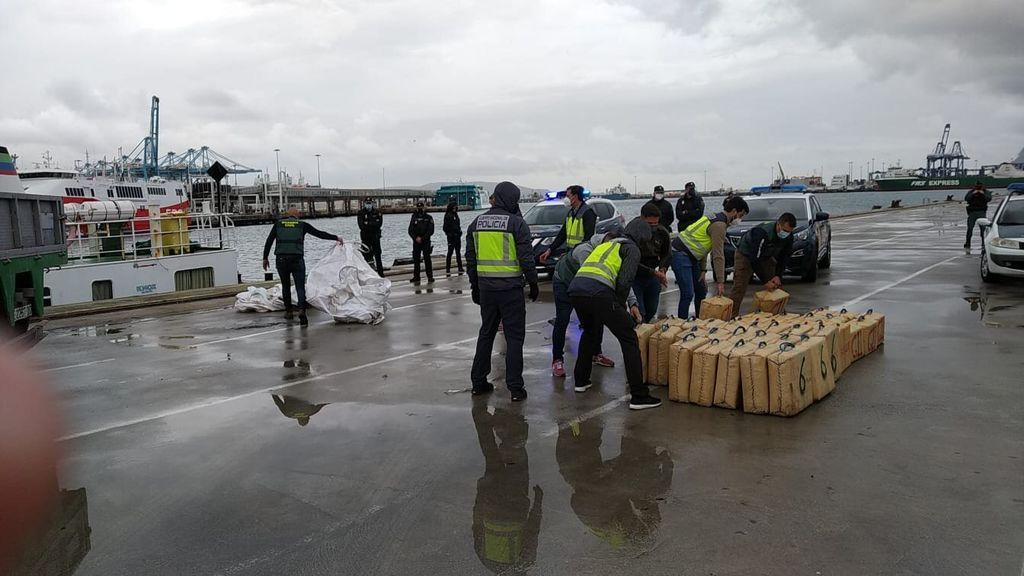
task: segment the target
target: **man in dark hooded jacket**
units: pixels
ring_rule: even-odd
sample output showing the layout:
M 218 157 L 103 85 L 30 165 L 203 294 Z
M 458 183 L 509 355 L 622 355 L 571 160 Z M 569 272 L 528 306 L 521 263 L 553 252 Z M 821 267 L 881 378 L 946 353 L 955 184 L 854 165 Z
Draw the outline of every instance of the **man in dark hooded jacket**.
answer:
M 592 358 L 595 348 L 597 330 L 607 327 L 620 342 L 631 396 L 630 409 L 639 410 L 660 406 L 661 400 L 651 396 L 644 380 L 638 337 L 634 329 L 635 325 L 626 307 L 626 300 L 634 281 L 641 258 L 640 245 L 652 239 L 651 226 L 641 218 L 635 218 L 626 225 L 623 237 L 600 244 L 580 267 L 569 287 L 569 295 L 583 328 L 574 371 L 575 391 L 584 392 L 591 386 Z
M 500 323 L 503 327 L 507 346 L 505 379 L 513 401 L 521 401 L 527 397 L 522 374 L 525 333 L 526 305 L 522 287 L 528 284 L 530 301 L 536 301 L 539 295 L 538 279 L 534 261 L 530 230 L 519 210 L 520 189 L 511 182 L 501 182 L 496 187 L 490 199 L 493 208 L 475 219 L 468 228 L 466 239 L 466 262 L 473 302 L 480 305 L 482 322 L 471 372 L 472 394 L 477 395 L 493 391 L 493 385 L 486 379 L 490 371 L 493 344 Z

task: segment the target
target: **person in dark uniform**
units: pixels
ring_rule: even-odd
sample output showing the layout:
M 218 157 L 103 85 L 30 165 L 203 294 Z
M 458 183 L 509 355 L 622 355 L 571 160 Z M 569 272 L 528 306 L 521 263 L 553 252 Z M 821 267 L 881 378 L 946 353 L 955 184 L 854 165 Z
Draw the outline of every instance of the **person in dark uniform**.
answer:
M 461 241 L 462 231 L 460 218 L 458 214 L 458 205 L 454 202 L 450 202 L 447 207 L 443 222 L 443 232 L 445 233 L 448 246 L 446 260 L 446 276 L 451 277 L 451 267 L 453 254 L 456 256 L 458 272 L 461 276 L 464 272 L 461 250 Z
M 661 520 L 659 500 L 670 490 L 674 469 L 674 463 L 668 450 L 654 446 L 635 436 L 621 436 L 619 455 L 606 461 L 601 453 L 602 433 L 601 418 L 592 418 L 560 428 L 556 444 L 556 458 L 561 476 L 572 490 L 570 504 L 574 513 L 592 534 L 613 548 L 629 552 L 643 552 L 656 544 Z
M 529 284 L 529 299 L 535 302 L 540 294 L 533 253 L 530 230 L 519 210 L 520 188 L 508 181 L 497 184 L 491 197 L 492 208 L 475 219 L 469 227 L 466 238 L 466 262 L 473 302 L 480 305 L 482 322 L 471 372 L 472 395 L 486 394 L 495 388 L 487 379 L 491 369 L 491 356 L 495 337 L 501 323 L 507 346 L 505 381 L 513 401 L 526 400 L 527 394 L 523 379 L 523 349 L 526 327 L 526 304 L 523 292 L 524 285 Z
M 674 220 L 673 209 L 671 205 L 665 198 L 665 194 L 663 186 L 659 185 L 654 188 L 652 199 L 644 205 L 650 205 L 652 204 L 658 208 L 661 215 L 659 224 L 668 230 L 672 230 L 672 224 Z
M 383 278 L 384 270 L 382 262 L 382 255 L 381 242 L 383 218 L 372 198 L 366 197 L 362 206 L 357 215 L 357 222 L 360 232 L 360 239 L 364 249 L 362 251 L 367 262 L 375 266 L 379 275 Z
M 699 219 L 704 215 L 705 207 L 704 201 L 697 192 L 693 182 L 688 182 L 685 186 L 683 195 L 678 200 L 675 208 L 677 220 L 677 231 L 681 232 Z
M 760 224 L 747 231 L 742 237 L 734 254 L 733 284 L 730 295 L 733 302 L 733 315 L 740 316 L 740 307 L 752 275 L 756 274 L 760 280 L 765 282 L 764 287 L 767 291 L 781 287 L 781 278 L 786 269 L 793 247 L 794 240 L 791 234 L 797 223 L 795 216 L 788 212 L 781 215 L 777 221 Z
M 644 322 L 651 322 L 658 311 L 661 291 L 668 284 L 666 272 L 671 264 L 671 231 L 660 225 L 660 212 L 655 205 L 649 203 L 642 206 L 641 218 L 652 227 L 652 239 L 640 245 L 641 258 L 633 288 Z
M 426 210 L 424 202 L 420 201 L 416 205 L 417 209 L 412 215 L 408 229 L 408 233 L 413 242 L 413 253 L 414 267 L 413 278 L 409 281 L 418 285 L 421 281 L 421 261 L 422 259 L 428 283 L 434 283 L 432 268 L 432 251 L 431 238 L 435 231 L 433 218 Z
M 971 247 L 971 239 L 975 225 L 977 220 L 986 216 L 988 208 L 988 205 L 992 198 L 991 192 L 987 190 L 981 182 L 977 182 L 972 190 L 968 191 L 965 195 L 964 199 L 967 204 L 967 230 L 964 248 L 969 251 Z
M 269 257 L 271 246 L 275 244 L 276 267 L 282 286 L 282 295 L 285 305 L 285 319 L 293 319 L 291 295 L 291 286 L 294 279 L 298 301 L 300 325 L 308 326 L 308 319 L 306 315 L 305 285 L 304 238 L 307 233 L 321 239 L 336 241 L 339 245 L 343 243 L 342 237 L 322 231 L 299 219 L 299 211 L 295 208 L 289 208 L 285 218 L 280 219 L 272 226 L 265 243 L 263 255 L 263 267 L 265 271 L 269 269 Z
M 543 492 L 539 485 L 533 486 L 533 500 L 531 504 L 528 453 L 526 447 L 529 430 L 528 423 L 522 414 L 495 406 L 493 416 L 482 399 L 476 399 L 471 411 L 485 465 L 483 476 L 478 479 L 472 526 L 474 549 L 481 563 L 489 570 L 497 574 L 521 573 L 535 563 L 543 510 Z
M 553 240 L 551 245 L 539 256 L 539 260 L 542 264 L 564 244 L 571 250 L 580 244 L 588 240 L 595 234 L 597 221 L 597 213 L 584 201 L 584 188 L 579 185 L 573 185 L 566 189 L 565 198 L 569 201 L 570 209 L 566 217 L 566 221 Z

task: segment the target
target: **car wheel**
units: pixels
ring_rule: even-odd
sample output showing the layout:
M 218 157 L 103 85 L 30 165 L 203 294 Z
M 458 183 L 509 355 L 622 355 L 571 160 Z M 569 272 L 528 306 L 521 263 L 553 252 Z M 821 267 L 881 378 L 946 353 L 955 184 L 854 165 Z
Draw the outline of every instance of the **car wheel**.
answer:
M 810 253 L 815 255 L 807 269 L 801 277 L 804 282 L 808 282 L 812 283 L 817 281 L 818 262 L 816 257 L 817 253 L 817 246 L 815 246 L 813 251 Z
M 830 239 L 826 250 L 826 254 L 818 266 L 822 269 L 826 269 L 830 268 L 831 264 L 831 244 Z
M 987 283 L 993 283 L 997 281 L 998 277 L 989 270 L 989 260 L 986 253 L 982 250 L 980 268 L 980 272 L 982 280 Z

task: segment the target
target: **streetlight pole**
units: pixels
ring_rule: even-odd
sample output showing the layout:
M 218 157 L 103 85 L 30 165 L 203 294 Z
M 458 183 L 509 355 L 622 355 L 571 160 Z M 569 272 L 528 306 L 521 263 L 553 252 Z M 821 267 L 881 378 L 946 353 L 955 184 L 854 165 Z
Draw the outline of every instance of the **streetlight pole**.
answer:
M 635 174 L 634 179 L 634 196 L 638 195 L 637 194 L 637 177 Z
M 276 177 L 278 185 L 278 207 L 279 213 L 282 209 L 283 197 L 283 191 L 281 181 L 281 175 L 279 159 L 279 155 L 280 149 L 278 148 L 274 148 L 276 163 Z
M 707 171 L 705 168 L 703 172 L 704 174 L 704 184 L 703 193 L 707 194 Z
M 315 154 L 317 166 L 318 186 L 318 188 L 322 187 L 321 183 L 320 166 L 320 160 L 321 154 L 317 153 L 318 154 Z

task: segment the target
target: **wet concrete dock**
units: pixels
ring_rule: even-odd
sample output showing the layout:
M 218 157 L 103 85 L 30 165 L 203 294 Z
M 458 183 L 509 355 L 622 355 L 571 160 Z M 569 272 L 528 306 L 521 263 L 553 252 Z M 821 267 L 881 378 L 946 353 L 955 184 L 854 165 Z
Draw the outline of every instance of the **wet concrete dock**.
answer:
M 1024 283 L 981 284 L 977 254 L 963 254 L 963 209 L 955 205 L 834 221 L 833 265 L 813 284 L 788 283 L 793 311 L 826 305 L 886 313 L 887 339 L 883 349 L 853 365 L 830 396 L 792 420 L 670 403 L 654 410 L 631 414 L 625 407 L 623 370 L 596 368 L 594 388 L 582 395 L 549 374 L 550 287 L 542 284 L 542 301 L 528 306 L 526 377 L 530 398 L 514 406 L 503 389 L 482 400 L 465 392 L 479 318 L 464 278 L 441 279 L 430 289 L 396 284 L 391 316 L 379 327 L 341 326 L 316 313 L 308 330 L 287 324 L 277 315 L 236 314 L 224 300 L 56 321 L 34 352 L 61 398 L 68 423 L 60 487 L 86 490 L 92 544 L 76 575 L 205 574 L 485 574 L 521 569 L 536 574 L 1019 574 L 1024 529 Z M 675 292 L 663 295 L 662 312 L 676 310 Z M 618 361 L 621 355 L 609 336 L 605 350 Z

